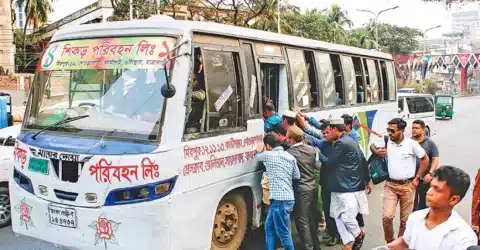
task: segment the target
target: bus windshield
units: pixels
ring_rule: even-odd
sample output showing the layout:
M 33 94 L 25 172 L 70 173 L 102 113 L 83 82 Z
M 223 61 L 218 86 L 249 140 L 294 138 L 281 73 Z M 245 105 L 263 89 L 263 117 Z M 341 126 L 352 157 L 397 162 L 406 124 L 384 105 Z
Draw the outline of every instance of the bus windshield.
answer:
M 164 64 L 165 58 L 160 58 L 154 48 L 164 46 L 171 46 L 175 43 L 173 39 L 151 38 L 147 41 L 141 38 L 127 39 L 127 41 L 120 41 L 116 44 L 110 39 L 107 44 L 100 42 L 105 49 L 94 46 L 88 46 L 93 41 L 80 40 L 76 47 L 88 48 L 83 55 L 79 52 L 78 56 L 65 55 L 67 48 L 74 47 L 71 42 L 57 44 L 57 51 L 51 51 L 54 46 L 49 46 L 35 76 L 25 128 L 30 129 L 40 129 L 78 135 L 106 137 L 105 136 L 139 140 L 157 140 L 160 127 L 165 99 L 160 92 L 161 88 L 167 81 Z M 81 119 L 55 126 L 60 120 L 84 115 L 86 119 Z M 125 57 L 127 47 L 130 54 L 138 55 L 134 57 Z M 121 45 L 123 53 L 112 55 L 112 51 L 118 52 Z M 97 57 L 93 52 L 97 50 L 104 54 Z M 51 59 L 47 56 L 56 53 L 57 58 Z M 93 56 L 88 54 L 91 47 Z M 148 49 L 155 52 L 149 54 Z

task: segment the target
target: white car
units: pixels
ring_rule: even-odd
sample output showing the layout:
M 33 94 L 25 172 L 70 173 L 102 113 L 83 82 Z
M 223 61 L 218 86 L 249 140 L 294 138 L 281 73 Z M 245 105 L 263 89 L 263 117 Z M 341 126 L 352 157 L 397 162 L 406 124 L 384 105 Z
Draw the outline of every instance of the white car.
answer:
M 21 125 L 14 125 L 0 130 L 0 228 L 5 227 L 9 225 L 11 221 L 10 202 L 8 186 L 8 181 L 13 171 L 13 156 L 15 140 L 19 134 L 21 129 Z

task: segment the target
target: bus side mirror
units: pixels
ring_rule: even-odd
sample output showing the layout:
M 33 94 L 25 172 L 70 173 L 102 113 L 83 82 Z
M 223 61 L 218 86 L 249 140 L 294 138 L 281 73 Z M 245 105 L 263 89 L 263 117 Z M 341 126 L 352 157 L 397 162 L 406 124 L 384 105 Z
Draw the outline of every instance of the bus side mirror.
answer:
M 167 84 L 162 85 L 161 90 L 161 94 L 166 98 L 171 98 L 175 95 L 176 91 L 175 87 L 172 85 L 167 83 Z

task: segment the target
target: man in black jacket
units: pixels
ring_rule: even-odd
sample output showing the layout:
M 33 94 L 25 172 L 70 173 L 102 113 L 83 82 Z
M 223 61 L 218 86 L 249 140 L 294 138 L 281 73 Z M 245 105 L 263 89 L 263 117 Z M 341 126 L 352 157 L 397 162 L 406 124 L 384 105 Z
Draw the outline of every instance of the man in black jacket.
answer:
M 294 215 L 296 226 L 302 242 L 303 249 L 308 250 L 320 250 L 320 242 L 317 233 L 318 218 L 316 215 L 316 209 L 318 198 L 318 188 L 315 179 L 315 169 L 317 154 L 317 152 L 315 148 L 304 143 L 304 133 L 301 129 L 294 125 L 289 128 L 287 132 L 287 142 L 291 145 L 287 151 L 296 158 L 300 174 L 300 181 L 294 190 L 295 198 Z
M 335 219 L 338 231 L 341 237 L 345 250 L 360 249 L 363 243 L 364 235 L 360 228 L 356 217 L 358 213 L 364 214 L 368 214 L 368 203 L 365 192 L 366 189 L 370 190 L 370 177 L 368 171 L 367 163 L 364 155 L 357 143 L 347 135 L 345 133 L 345 125 L 343 119 L 332 119 L 330 123 L 329 131 L 326 133 L 326 137 L 332 144 L 334 148 L 325 155 L 319 152 L 319 160 L 325 165 L 329 166 L 332 171 L 328 180 L 328 187 L 331 192 L 331 197 L 330 216 Z

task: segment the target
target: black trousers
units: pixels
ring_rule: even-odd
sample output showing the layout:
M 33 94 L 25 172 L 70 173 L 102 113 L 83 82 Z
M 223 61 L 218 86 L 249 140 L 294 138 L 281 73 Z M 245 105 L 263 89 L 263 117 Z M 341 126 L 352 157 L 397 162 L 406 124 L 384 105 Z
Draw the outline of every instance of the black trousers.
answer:
M 318 203 L 318 189 L 316 188 L 312 190 L 300 191 L 296 191 L 295 196 L 294 215 L 296 227 L 300 237 L 302 244 L 302 249 L 309 250 L 313 250 L 320 249 L 320 243 L 317 232 L 318 224 L 318 220 L 317 211 L 316 207 Z
M 413 211 L 421 210 L 427 208 L 426 201 L 426 196 L 427 192 L 431 185 L 422 181 L 421 181 L 417 187 L 416 190 L 414 202 L 414 209 Z
M 323 208 L 325 216 L 325 220 L 327 229 L 328 236 L 335 237 L 338 233 L 335 220 L 331 217 L 330 216 L 331 193 L 328 189 L 326 185 L 325 184 L 322 188 L 321 193 Z
M 338 232 L 334 218 L 330 217 L 331 192 L 328 190 L 326 186 L 322 186 L 322 199 L 325 216 L 327 231 L 328 235 L 332 237 L 338 235 Z M 365 225 L 363 215 L 359 213 L 358 215 L 357 213 L 356 219 L 358 222 L 360 227 L 364 227 Z

